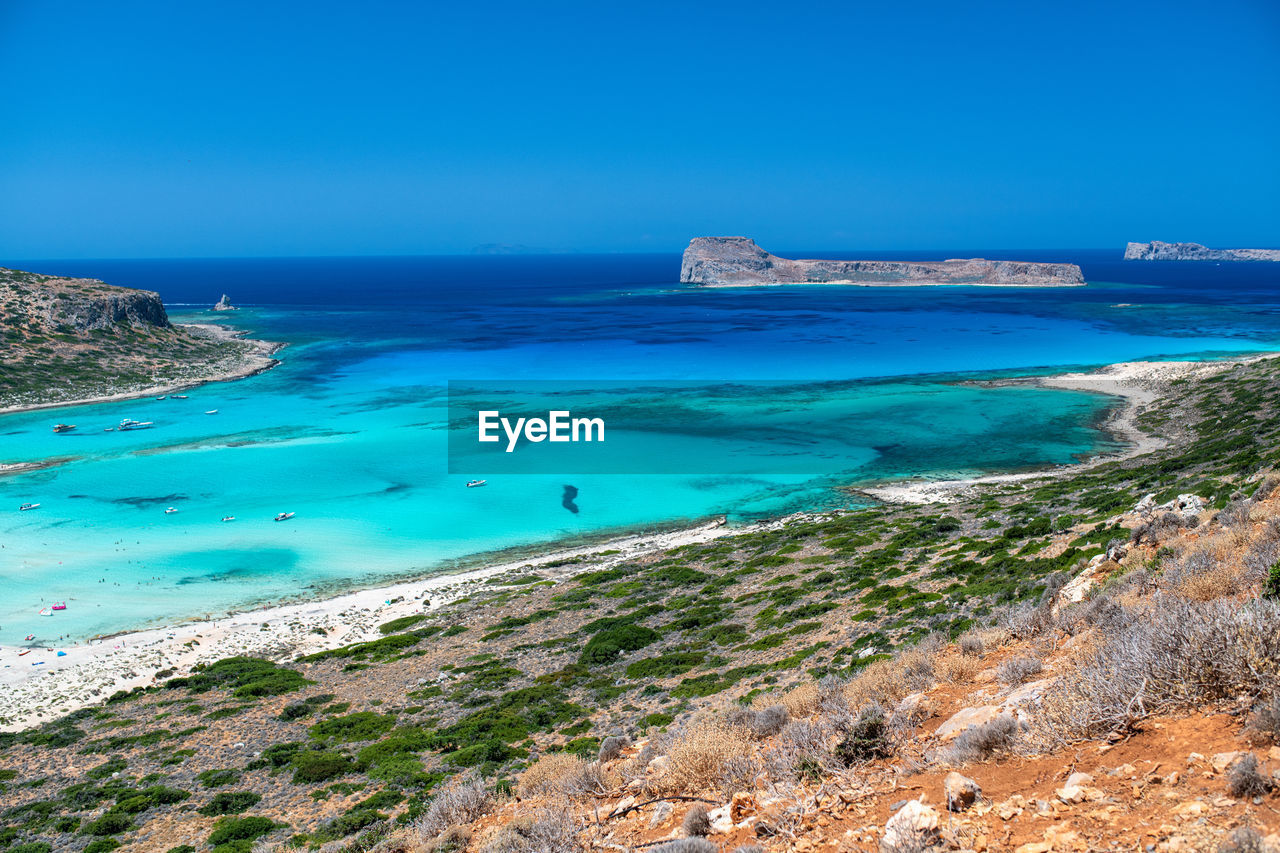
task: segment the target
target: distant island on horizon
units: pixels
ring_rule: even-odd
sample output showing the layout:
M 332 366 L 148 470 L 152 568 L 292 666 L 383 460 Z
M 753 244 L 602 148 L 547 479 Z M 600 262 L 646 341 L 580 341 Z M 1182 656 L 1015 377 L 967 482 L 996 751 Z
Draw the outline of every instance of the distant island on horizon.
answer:
M 1124 260 L 1147 260 L 1152 261 L 1175 260 L 1250 262 L 1256 261 L 1269 262 L 1280 262 L 1280 249 L 1211 249 L 1201 244 L 1188 242 L 1169 243 L 1160 241 L 1153 241 L 1148 243 L 1129 242 L 1124 253 Z
M 950 259 L 942 261 L 830 260 L 807 259 L 793 260 L 770 254 L 748 237 L 695 237 L 683 254 L 680 282 L 710 287 L 749 286 L 789 284 L 839 284 L 865 286 L 923 286 L 936 285 L 1055 287 L 1083 286 L 1085 282 L 1081 268 L 1077 264 L 975 259 Z

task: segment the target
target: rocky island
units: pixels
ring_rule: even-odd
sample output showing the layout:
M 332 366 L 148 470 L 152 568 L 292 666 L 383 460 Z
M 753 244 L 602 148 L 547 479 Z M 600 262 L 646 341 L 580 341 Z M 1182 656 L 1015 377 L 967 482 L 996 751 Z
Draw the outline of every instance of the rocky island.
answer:
M 97 280 L 58 277 L 0 268 L 0 397 L 0 411 L 121 398 L 171 390 L 210 381 L 242 377 L 265 370 L 279 362 L 270 357 L 280 345 L 240 338 L 238 332 L 217 324 L 173 325 L 158 293 L 109 285 Z
M 810 283 L 880 286 L 964 285 L 1050 287 L 1080 286 L 1085 284 L 1082 272 L 1076 264 L 968 259 L 918 262 L 862 260 L 792 260 L 770 254 L 748 237 L 700 237 L 692 240 L 683 257 L 680 282 L 712 287 Z
M 1265 261 L 1280 262 L 1280 249 L 1211 249 L 1199 243 L 1170 243 L 1159 241 L 1146 242 L 1148 243 L 1129 242 L 1124 253 L 1124 260 L 1163 260 L 1228 261 Z

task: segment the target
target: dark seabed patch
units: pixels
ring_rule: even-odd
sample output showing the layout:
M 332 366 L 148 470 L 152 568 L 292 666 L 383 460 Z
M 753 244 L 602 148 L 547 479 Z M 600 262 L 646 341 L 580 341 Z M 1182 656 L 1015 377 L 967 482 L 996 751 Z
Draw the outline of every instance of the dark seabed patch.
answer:
M 575 514 L 579 513 L 579 508 L 576 503 L 576 498 L 579 492 L 575 486 L 569 485 L 565 485 L 562 497 L 562 506 L 566 509 Z
M 294 570 L 299 562 L 299 554 L 291 549 L 277 548 L 258 549 L 228 549 L 175 555 L 173 563 L 190 568 L 203 565 L 209 568 L 204 572 L 187 574 L 178 578 L 175 583 L 180 586 L 203 583 L 237 582 L 248 578 L 265 575 L 275 575 Z
M 151 497 L 135 496 L 116 498 L 101 498 L 96 496 L 81 494 L 68 495 L 70 499 L 93 500 L 108 503 L 135 507 L 141 509 L 159 505 L 170 505 L 182 501 L 189 500 L 189 496 L 182 493 L 175 493 L 167 495 Z

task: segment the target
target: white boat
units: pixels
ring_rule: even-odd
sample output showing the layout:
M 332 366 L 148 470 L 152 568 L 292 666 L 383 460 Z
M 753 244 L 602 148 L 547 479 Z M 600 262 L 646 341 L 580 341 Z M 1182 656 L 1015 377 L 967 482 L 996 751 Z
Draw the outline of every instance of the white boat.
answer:
M 55 433 L 69 432 L 76 429 L 76 425 L 59 423 L 54 425 L 52 428 Z
M 188 395 L 173 395 L 171 396 L 175 399 L 188 399 Z
M 149 428 L 153 426 L 155 422 L 142 422 L 135 420 L 126 418 L 121 421 L 118 428 L 123 431 Z
M 48 617 L 53 615 L 51 608 L 42 608 L 37 614 L 41 616 Z
M 225 516 L 221 518 L 221 522 L 229 522 L 235 520 L 235 516 Z
M 294 512 L 281 512 L 275 516 L 273 520 L 279 522 L 288 520 L 294 517 L 296 513 Z
M 176 508 L 171 506 L 171 507 L 166 508 L 164 512 L 167 514 L 172 514 L 177 512 Z
M 162 400 L 166 399 L 166 396 L 159 396 L 161 397 L 157 397 L 156 400 Z
M 213 415 L 218 413 L 218 409 L 212 409 L 214 410 L 209 410 L 204 413 L 207 415 Z
M 466 487 L 471 488 L 485 486 L 488 480 L 479 479 L 481 480 L 472 480 L 467 482 Z
M 24 511 L 32 510 L 37 508 L 42 504 L 38 503 L 27 503 L 20 505 L 19 510 Z

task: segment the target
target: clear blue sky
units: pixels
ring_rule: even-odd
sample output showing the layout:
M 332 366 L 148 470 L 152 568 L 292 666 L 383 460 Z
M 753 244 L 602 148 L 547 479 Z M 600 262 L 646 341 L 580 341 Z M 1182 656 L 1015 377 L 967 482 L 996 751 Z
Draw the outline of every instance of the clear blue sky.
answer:
M 679 251 L 694 234 L 749 234 L 768 247 L 1120 247 L 1126 240 L 1194 240 L 1218 246 L 1280 246 L 1280 3 L 1270 0 L 1123 2 L 599 2 L 174 2 L 0 0 L 0 258 L 35 258 L 455 253 L 493 242 L 582 251 Z

